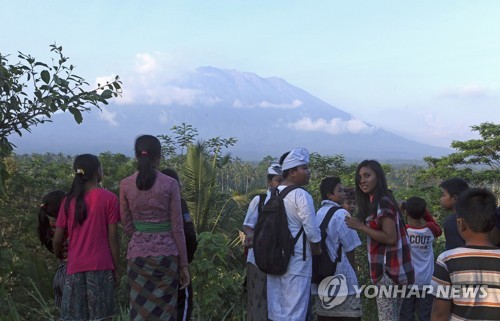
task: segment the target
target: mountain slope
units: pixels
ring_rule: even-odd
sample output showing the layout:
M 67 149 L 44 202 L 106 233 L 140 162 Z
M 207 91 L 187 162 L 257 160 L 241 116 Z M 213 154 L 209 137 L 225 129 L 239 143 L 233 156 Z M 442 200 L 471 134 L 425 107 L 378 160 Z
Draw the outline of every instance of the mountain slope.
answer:
M 247 160 L 258 160 L 267 155 L 278 156 L 296 146 L 302 146 L 325 155 L 342 154 L 349 159 L 371 158 L 384 159 L 418 160 L 427 155 L 438 156 L 448 153 L 447 149 L 432 146 L 409 140 L 364 122 L 343 111 L 328 104 L 279 78 L 262 78 L 255 74 L 207 67 L 200 67 L 195 71 L 173 81 L 161 84 L 150 97 L 137 95 L 134 100 L 129 99 L 127 104 L 118 102 L 106 107 L 102 113 L 97 110 L 85 115 L 83 124 L 77 125 L 68 114 L 54 115 L 53 122 L 35 128 L 21 138 L 10 137 L 17 146 L 16 153 L 45 152 L 60 152 L 74 154 L 87 152 L 98 153 L 106 151 L 119 152 L 132 155 L 134 137 L 146 133 L 156 135 L 170 133 L 171 126 L 187 123 L 198 129 L 201 138 L 222 137 L 236 137 L 239 141 L 230 151 L 235 155 Z

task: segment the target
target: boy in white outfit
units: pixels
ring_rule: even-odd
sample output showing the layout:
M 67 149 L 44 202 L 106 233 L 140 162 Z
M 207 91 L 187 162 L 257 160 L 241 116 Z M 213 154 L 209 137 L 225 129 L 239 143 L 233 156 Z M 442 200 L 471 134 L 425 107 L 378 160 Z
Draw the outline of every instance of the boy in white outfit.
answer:
M 288 227 L 293 237 L 297 235 L 300 229 L 304 227 L 304 232 L 295 245 L 294 253 L 291 257 L 287 270 L 284 275 L 267 275 L 268 319 L 275 321 L 305 321 L 310 297 L 312 269 L 312 260 L 311 253 L 317 255 L 321 253 L 320 241 L 321 237 L 319 228 L 316 220 L 313 200 L 310 194 L 302 188 L 296 188 L 288 193 L 284 199 L 284 204 L 288 222 Z M 279 161 L 282 168 L 284 183 L 277 188 L 281 191 L 290 185 L 303 186 L 309 184 L 310 173 L 308 168 L 309 160 L 309 152 L 304 148 L 297 148 L 283 155 Z M 303 237 L 306 237 L 306 245 L 304 250 Z M 302 259 L 305 252 L 305 260 Z
M 259 270 L 256 264 L 252 246 L 255 226 L 266 196 L 266 194 L 262 194 L 254 197 L 250 203 L 247 212 L 243 225 L 243 230 L 245 234 L 245 246 L 248 250 L 247 261 L 247 321 L 267 321 L 267 278 L 266 274 Z M 268 168 L 267 173 L 267 182 L 268 186 L 267 195 L 271 188 L 279 186 L 283 180 L 281 168 L 277 163 Z

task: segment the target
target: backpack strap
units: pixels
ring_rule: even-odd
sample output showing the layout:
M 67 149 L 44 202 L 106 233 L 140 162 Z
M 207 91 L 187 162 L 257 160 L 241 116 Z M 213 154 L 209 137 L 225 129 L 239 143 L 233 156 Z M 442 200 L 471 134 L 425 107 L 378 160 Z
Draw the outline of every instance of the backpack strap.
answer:
M 341 209 L 341 207 L 337 206 L 332 206 L 328 211 L 323 220 L 320 226 L 321 231 L 322 230 L 326 230 L 327 227 L 330 221 L 337 210 Z
M 267 196 L 266 194 L 259 194 L 258 212 L 258 214 L 260 214 L 264 205 L 265 201 L 265 200 Z
M 322 222 L 320 226 L 321 232 L 326 231 L 326 229 L 333 216 L 336 212 L 338 210 L 342 208 L 338 206 L 332 206 L 328 211 Z M 335 262 L 340 262 L 342 257 L 342 244 L 339 239 L 339 244 L 337 252 L 337 256 Z M 326 237 L 326 232 L 325 234 L 325 239 Z
M 302 226 L 301 228 L 295 237 L 293 241 L 293 246 L 294 248 L 301 235 L 303 239 L 303 260 L 306 261 L 306 239 L 304 229 Z M 295 185 L 290 185 L 286 187 L 283 190 L 277 194 L 281 199 L 284 199 L 287 195 L 290 192 L 295 189 L 300 188 L 299 186 Z M 294 255 L 294 252 L 292 252 L 292 255 Z
M 278 193 L 277 195 L 282 199 L 284 199 L 287 195 L 290 192 L 295 189 L 300 188 L 299 186 L 295 185 L 288 185 L 290 186 L 286 186 L 280 193 L 276 186 L 276 191 L 278 191 Z

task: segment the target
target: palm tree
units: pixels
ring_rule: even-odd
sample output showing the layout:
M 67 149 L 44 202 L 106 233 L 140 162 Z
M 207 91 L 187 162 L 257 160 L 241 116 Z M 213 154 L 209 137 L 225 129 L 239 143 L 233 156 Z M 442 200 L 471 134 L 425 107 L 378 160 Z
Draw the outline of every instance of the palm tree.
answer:
M 222 192 L 219 187 L 218 178 L 222 168 L 229 163 L 231 158 L 228 154 L 221 157 L 219 150 L 213 149 L 204 141 L 199 141 L 188 146 L 185 163 L 181 170 L 183 178 L 183 194 L 190 209 L 194 223 L 199 233 L 206 231 L 213 231 L 217 228 L 221 228 L 225 227 L 230 230 L 240 225 L 230 224 L 224 224 L 227 219 L 234 221 L 240 219 L 242 225 L 244 214 L 244 207 L 248 202 L 248 196 L 240 194 L 230 190 Z

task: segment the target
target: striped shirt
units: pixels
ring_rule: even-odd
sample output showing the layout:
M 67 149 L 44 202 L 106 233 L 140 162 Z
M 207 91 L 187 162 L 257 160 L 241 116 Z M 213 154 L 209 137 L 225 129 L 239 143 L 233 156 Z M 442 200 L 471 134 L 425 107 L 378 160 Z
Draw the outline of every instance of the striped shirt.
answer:
M 500 320 L 500 249 L 488 247 L 469 246 L 452 249 L 444 252 L 437 258 L 431 283 L 434 295 L 438 298 L 452 301 L 450 320 Z

